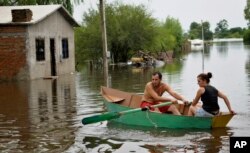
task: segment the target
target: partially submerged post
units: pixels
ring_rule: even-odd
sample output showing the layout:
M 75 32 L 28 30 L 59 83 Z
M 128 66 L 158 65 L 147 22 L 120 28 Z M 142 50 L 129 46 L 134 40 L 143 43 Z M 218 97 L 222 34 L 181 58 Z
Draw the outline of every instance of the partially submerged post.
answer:
M 106 28 L 105 13 L 104 0 L 100 0 L 100 7 L 101 23 L 102 36 L 103 50 L 103 68 L 104 80 L 105 86 L 109 87 L 108 86 L 109 84 L 108 81 L 108 68 L 107 53 L 107 41 L 106 32 Z
M 203 21 L 201 21 L 202 33 L 202 71 L 204 74 L 204 32 L 203 25 Z

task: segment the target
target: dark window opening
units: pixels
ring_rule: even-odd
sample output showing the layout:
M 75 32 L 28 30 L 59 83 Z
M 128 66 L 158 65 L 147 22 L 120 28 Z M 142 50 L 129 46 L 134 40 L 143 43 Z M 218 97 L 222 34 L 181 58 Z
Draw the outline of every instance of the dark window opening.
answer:
M 39 61 L 44 61 L 45 59 L 45 50 L 44 39 L 36 39 L 36 60 Z
M 64 59 L 69 57 L 68 43 L 68 39 L 67 38 L 63 38 L 65 39 L 62 39 L 62 58 L 64 58 Z

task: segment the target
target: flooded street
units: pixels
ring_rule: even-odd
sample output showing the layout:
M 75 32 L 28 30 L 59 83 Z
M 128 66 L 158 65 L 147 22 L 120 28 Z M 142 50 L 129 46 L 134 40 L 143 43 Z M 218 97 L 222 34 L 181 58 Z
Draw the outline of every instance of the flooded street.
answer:
M 118 153 L 134 152 L 139 153 L 155 152 L 159 153 L 164 152 L 192 152 L 223 153 L 229 152 L 229 136 L 250 136 L 250 119 L 250 46 L 245 45 L 241 42 L 228 42 L 226 43 L 217 43 L 210 46 L 205 50 L 205 60 L 204 62 L 205 72 L 213 72 L 213 77 L 210 83 L 226 94 L 231 102 L 232 107 L 237 113 L 229 123 L 227 128 L 208 129 L 204 130 L 198 129 L 162 129 L 127 126 L 111 122 L 103 122 L 83 126 L 81 123 L 81 118 L 104 112 L 105 110 L 100 93 L 100 86 L 104 84 L 102 69 L 92 70 L 85 66 L 79 73 L 62 76 L 55 80 L 34 80 L 29 82 L 7 83 L 0 83 L 0 152 L 6 153 L 13 152 L 56 152 L 79 153 L 113 152 Z M 175 90 L 183 95 L 191 101 L 194 97 L 198 88 L 196 77 L 202 70 L 202 53 L 200 51 L 189 53 L 179 60 L 160 68 L 136 68 L 129 66 L 110 66 L 109 73 L 110 87 L 130 92 L 142 93 L 146 82 L 150 81 L 152 72 L 158 70 L 162 72 L 163 76 L 163 81 L 169 83 Z M 219 103 L 222 111 L 227 111 L 227 107 L 220 98 Z

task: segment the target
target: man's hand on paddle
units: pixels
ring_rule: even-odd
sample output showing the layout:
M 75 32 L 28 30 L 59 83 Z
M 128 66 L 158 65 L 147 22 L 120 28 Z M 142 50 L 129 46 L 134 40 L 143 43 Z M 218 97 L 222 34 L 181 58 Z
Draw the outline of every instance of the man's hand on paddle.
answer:
M 178 104 L 178 100 L 174 99 L 171 99 L 172 104 Z

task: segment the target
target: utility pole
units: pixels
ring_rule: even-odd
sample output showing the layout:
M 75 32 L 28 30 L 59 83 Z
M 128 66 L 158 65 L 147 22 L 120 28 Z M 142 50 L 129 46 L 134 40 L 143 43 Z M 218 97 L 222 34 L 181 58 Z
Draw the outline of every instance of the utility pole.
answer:
M 103 55 L 103 66 L 104 82 L 106 87 L 110 86 L 109 85 L 108 80 L 108 68 L 107 53 L 107 43 L 106 28 L 105 10 L 104 4 L 104 0 L 100 0 L 100 8 L 101 24 L 102 37 Z
M 204 73 L 204 34 L 203 25 L 203 21 L 201 20 L 202 34 L 202 73 Z

